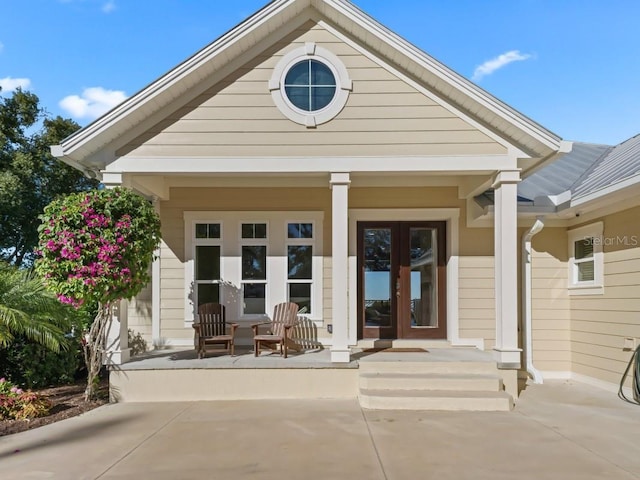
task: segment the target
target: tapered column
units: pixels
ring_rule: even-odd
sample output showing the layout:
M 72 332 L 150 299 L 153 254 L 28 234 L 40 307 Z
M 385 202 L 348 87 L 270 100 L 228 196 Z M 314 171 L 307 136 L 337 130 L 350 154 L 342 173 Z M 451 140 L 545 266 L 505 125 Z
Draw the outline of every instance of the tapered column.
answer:
M 493 185 L 495 198 L 494 196 L 495 286 L 496 312 L 496 341 L 494 350 L 499 369 L 519 369 L 521 362 L 521 350 L 518 346 L 518 315 L 517 236 L 517 185 L 520 180 L 519 170 L 498 172 Z
M 348 191 L 350 183 L 350 173 L 331 173 L 330 185 L 332 190 L 332 319 L 333 330 L 332 335 L 331 362 L 345 363 L 350 361 L 350 350 L 348 346 Z

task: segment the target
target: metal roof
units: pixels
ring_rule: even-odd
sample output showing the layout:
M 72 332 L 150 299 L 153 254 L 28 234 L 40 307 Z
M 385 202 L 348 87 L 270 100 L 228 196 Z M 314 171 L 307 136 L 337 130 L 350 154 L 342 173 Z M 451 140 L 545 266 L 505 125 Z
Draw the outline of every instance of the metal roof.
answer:
M 572 188 L 572 197 L 576 199 L 590 195 L 608 187 L 640 174 L 640 133 L 614 147 L 611 149 L 585 172 Z
M 606 145 L 574 142 L 572 151 L 554 162 L 531 175 L 522 181 L 518 186 L 518 195 L 532 201 L 536 198 L 551 195 L 558 195 L 572 189 L 575 183 L 613 147 Z

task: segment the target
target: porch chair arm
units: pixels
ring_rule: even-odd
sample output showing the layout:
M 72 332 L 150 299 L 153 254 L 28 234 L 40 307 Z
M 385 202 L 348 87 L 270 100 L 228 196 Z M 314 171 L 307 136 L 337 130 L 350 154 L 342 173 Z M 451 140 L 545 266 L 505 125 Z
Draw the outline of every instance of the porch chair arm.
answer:
M 253 331 L 254 336 L 257 335 L 258 335 L 259 326 L 264 325 L 270 325 L 273 323 L 269 321 L 264 321 L 266 322 L 255 323 L 257 324 L 252 324 L 251 327 Z

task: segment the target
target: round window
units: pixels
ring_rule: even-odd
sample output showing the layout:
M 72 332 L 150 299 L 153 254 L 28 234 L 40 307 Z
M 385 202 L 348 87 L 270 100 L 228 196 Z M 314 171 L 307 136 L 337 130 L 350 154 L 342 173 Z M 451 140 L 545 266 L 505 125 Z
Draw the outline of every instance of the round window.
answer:
M 314 59 L 305 59 L 292 66 L 286 75 L 284 83 L 284 88 L 286 96 L 293 106 L 306 112 L 313 112 L 321 110 L 329 105 L 333 100 L 336 94 L 337 86 L 335 77 L 331 69 L 323 63 Z

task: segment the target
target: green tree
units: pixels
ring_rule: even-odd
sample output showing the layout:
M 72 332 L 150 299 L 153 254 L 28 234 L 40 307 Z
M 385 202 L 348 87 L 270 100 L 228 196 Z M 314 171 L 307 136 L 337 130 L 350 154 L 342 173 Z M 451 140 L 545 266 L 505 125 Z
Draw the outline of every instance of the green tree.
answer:
M 86 178 L 78 171 L 54 158 L 50 153 L 49 146 L 57 143 L 77 130 L 80 126 L 72 120 L 59 117 L 49 118 L 39 104 L 37 95 L 17 89 L 10 97 L 0 97 L 0 258 L 18 266 L 32 263 L 35 257 L 33 252 L 38 240 L 38 218 L 47 204 L 60 195 L 87 190 L 99 186 L 96 180 Z
M 89 303 L 99 305 L 97 314 L 85 339 L 84 354 L 88 372 L 88 380 L 85 398 L 90 401 L 96 394 L 96 380 L 103 362 L 108 329 L 113 316 L 113 307 L 123 298 L 129 299 L 138 294 L 150 279 L 148 273 L 154 250 L 158 247 L 160 239 L 160 220 L 152 205 L 145 199 L 128 189 L 117 188 L 72 194 L 55 200 L 45 208 L 39 232 L 39 245 L 41 256 L 36 263 L 36 270 L 44 278 L 47 288 L 56 294 L 61 302 L 79 308 Z
M 71 330 L 75 312 L 67 306 L 60 304 L 54 296 L 46 290 L 42 281 L 33 272 L 8 265 L 0 260 L 0 348 L 5 348 L 11 344 L 17 336 L 23 336 L 55 352 L 69 347 L 64 335 Z

